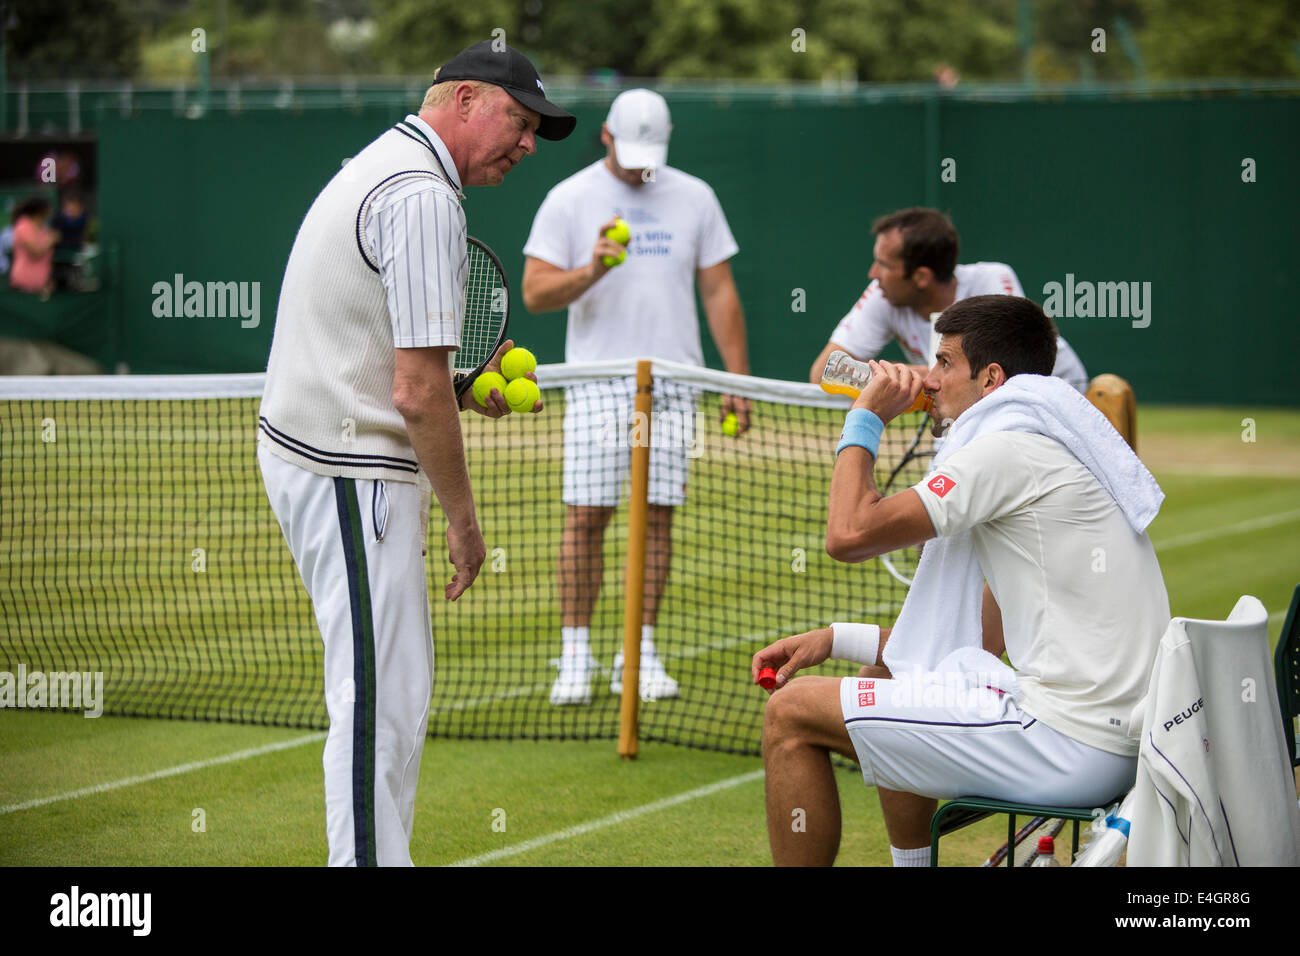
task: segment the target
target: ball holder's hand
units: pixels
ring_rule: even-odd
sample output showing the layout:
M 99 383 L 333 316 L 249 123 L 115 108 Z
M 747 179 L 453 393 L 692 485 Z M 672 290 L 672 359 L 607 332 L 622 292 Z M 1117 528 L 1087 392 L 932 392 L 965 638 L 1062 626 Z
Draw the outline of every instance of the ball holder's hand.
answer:
M 902 364 L 872 360 L 868 363 L 873 373 L 871 379 L 854 402 L 852 407 L 866 409 L 874 413 L 886 424 L 915 405 L 921 392 L 924 376 L 914 367 Z
M 826 660 L 830 655 L 833 639 L 833 628 L 827 627 L 781 639 L 756 653 L 751 661 L 751 675 L 754 683 L 759 684 L 770 693 L 782 687 L 801 669 L 818 665 Z M 763 671 L 770 668 L 776 671 L 771 687 L 759 680 Z
M 509 414 L 511 410 L 505 397 L 506 377 L 502 372 L 502 362 L 505 355 L 515 348 L 513 339 L 506 339 L 497 350 L 476 383 L 491 372 L 501 377 L 500 383 L 488 379 L 488 389 L 481 398 L 475 395 L 476 388 L 467 389 L 462 397 L 461 404 L 462 410 L 471 410 L 486 417 L 497 419 Z M 543 405 L 539 397 L 532 409 L 533 414 L 542 411 Z M 530 370 L 522 376 L 536 383 L 536 374 Z M 532 365 L 535 369 L 535 358 Z
M 745 433 L 750 427 L 752 406 L 751 400 L 745 397 L 724 394 L 721 399 L 719 416 L 724 434 L 735 437 Z
M 467 531 L 459 534 L 450 524 L 447 531 L 448 560 L 456 570 L 451 580 L 445 587 L 445 598 L 450 601 L 455 601 L 469 588 L 476 578 L 486 556 L 486 548 L 479 526 L 475 524 Z
M 593 248 L 591 264 L 594 279 L 598 279 L 611 269 L 617 267 L 626 259 L 627 251 L 625 243 L 631 240 L 627 228 L 627 224 L 620 219 L 616 218 L 605 223 L 599 228 L 596 242 Z M 611 235 L 625 237 L 623 242 L 616 241 Z M 617 229 L 622 222 L 622 230 Z
M 604 257 L 603 264 L 610 267 L 621 265 L 625 260 L 627 256 L 626 248 L 630 242 L 631 235 L 627 222 L 619 217 L 613 221 L 613 226 L 605 231 L 604 237 L 619 246 L 621 250 L 615 257 Z

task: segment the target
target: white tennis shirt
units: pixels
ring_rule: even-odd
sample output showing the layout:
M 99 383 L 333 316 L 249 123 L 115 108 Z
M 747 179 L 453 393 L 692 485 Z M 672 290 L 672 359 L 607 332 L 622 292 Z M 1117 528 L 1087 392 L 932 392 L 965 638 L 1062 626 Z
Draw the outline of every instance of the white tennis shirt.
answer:
M 1129 718 L 1137 702 L 1145 695 L 1158 643 L 1170 618 L 1168 597 L 1150 537 L 1134 531 L 1115 502 L 1088 469 L 1061 444 L 1043 435 L 1008 431 L 978 437 L 914 487 L 940 537 L 969 530 L 981 568 L 1002 612 L 1007 656 L 1024 691 L 1023 710 L 1077 741 L 1117 754 L 1136 755 L 1138 742 L 1128 737 Z
M 616 216 L 627 221 L 631 234 L 627 260 L 607 273 L 569 306 L 565 353 L 567 362 L 652 357 L 703 366 L 703 355 L 695 298 L 695 273 L 729 259 L 739 250 L 713 190 L 703 180 L 668 166 L 657 168 L 654 180 L 633 188 L 616 178 L 601 159 L 553 187 L 538 210 L 523 253 L 569 271 L 590 260 L 600 226 Z
M 897 340 L 909 363 L 932 365 L 934 360 L 933 325 L 928 316 L 923 316 L 912 308 L 894 306 L 886 298 L 874 279 L 837 325 L 829 340 L 841 346 L 852 355 L 863 360 L 877 357 L 891 340 Z M 954 270 L 957 286 L 954 301 L 985 294 L 1002 294 L 1024 297 L 1023 289 L 1013 270 L 1007 264 L 992 262 L 958 264 Z M 1058 335 L 1056 361 L 1052 374 L 1067 381 L 1080 392 L 1086 392 L 1089 377 L 1078 356 L 1063 338 Z

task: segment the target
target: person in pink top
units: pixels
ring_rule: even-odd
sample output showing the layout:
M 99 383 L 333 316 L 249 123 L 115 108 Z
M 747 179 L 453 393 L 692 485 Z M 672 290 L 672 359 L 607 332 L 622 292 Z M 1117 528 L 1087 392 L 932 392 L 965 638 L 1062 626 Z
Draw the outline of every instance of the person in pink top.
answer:
M 52 268 L 54 247 L 59 240 L 59 233 L 45 225 L 53 206 L 47 198 L 34 197 L 16 205 L 14 212 L 14 243 L 13 262 L 10 274 L 10 285 L 17 290 L 35 294 L 48 295 L 53 289 Z

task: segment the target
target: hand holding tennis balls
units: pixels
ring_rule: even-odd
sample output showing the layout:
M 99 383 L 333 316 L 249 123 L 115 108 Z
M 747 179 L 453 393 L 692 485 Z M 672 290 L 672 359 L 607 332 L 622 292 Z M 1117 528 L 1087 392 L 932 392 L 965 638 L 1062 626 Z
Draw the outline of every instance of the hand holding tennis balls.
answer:
M 507 405 L 512 411 L 520 413 L 540 411 L 540 390 L 532 376 L 537 366 L 536 358 L 531 351 L 521 347 L 513 347 L 500 358 L 500 366 L 505 380 L 509 380 L 502 390 Z
M 724 435 L 735 438 L 745 433 L 749 428 L 751 424 L 750 418 L 752 409 L 752 402 L 744 396 L 730 395 L 723 395 L 720 410 L 722 417 L 721 429 Z
M 622 246 L 626 247 L 630 241 L 630 230 L 626 221 L 621 218 L 614 219 L 614 225 L 604 233 L 605 238 Z M 608 267 L 613 267 L 621 264 L 626 260 L 627 252 L 625 248 L 617 257 L 607 255 L 602 257 L 603 264 Z

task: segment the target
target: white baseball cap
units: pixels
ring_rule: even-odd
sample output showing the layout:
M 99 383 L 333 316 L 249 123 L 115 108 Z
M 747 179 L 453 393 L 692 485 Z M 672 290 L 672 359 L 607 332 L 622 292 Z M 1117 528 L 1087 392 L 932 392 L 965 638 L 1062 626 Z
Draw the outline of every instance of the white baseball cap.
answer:
M 666 163 L 671 124 L 667 102 L 659 94 L 647 89 L 633 89 L 621 93 L 612 104 L 605 123 L 614 141 L 615 156 L 619 165 L 625 169 L 641 169 L 662 166 Z

